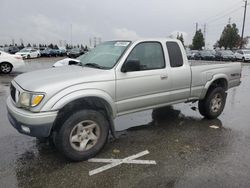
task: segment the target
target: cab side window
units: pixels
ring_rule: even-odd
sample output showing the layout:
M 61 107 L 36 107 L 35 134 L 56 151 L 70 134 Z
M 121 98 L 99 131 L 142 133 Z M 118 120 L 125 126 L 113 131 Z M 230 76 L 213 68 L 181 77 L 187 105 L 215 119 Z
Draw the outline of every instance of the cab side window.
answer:
M 177 42 L 173 42 L 171 41 L 166 43 L 169 56 L 170 64 L 171 67 L 179 67 L 183 66 L 183 59 L 181 50 Z
M 162 45 L 158 42 L 143 42 L 134 47 L 134 48 L 129 55 L 127 59 L 127 61 L 139 61 L 140 63 L 140 67 L 139 71 L 156 69 L 160 69 L 165 67 L 165 60 L 163 52 Z

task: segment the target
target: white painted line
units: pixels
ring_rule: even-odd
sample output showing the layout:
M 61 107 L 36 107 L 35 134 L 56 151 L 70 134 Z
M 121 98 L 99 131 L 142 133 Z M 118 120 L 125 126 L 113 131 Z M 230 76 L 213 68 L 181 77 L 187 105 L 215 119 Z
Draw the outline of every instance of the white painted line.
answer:
M 100 159 L 95 158 L 88 160 L 88 162 L 92 162 L 103 163 L 110 163 L 119 162 L 123 160 L 121 159 Z M 153 160 L 131 160 L 127 161 L 123 162 L 123 163 L 130 164 L 155 164 L 157 163 Z
M 147 150 L 144 151 L 139 153 L 128 157 L 123 159 L 95 159 L 95 158 L 87 160 L 90 162 L 98 162 L 111 163 L 96 169 L 89 171 L 89 175 L 91 176 L 109 169 L 119 165 L 123 163 L 140 164 L 156 164 L 156 162 L 151 160 L 133 160 L 135 159 L 143 156 L 149 154 L 149 151 Z

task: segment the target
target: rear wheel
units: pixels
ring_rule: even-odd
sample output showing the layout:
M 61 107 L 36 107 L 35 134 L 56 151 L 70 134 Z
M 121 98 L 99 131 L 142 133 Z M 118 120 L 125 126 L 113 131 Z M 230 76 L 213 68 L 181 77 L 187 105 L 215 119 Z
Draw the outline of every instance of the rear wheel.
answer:
M 7 62 L 4 62 L 0 64 L 0 71 L 5 74 L 7 74 L 11 72 L 13 67 L 12 66 L 11 64 Z
M 73 161 L 79 161 L 86 160 L 90 158 L 95 156 L 103 147 L 107 140 L 109 131 L 109 126 L 108 122 L 102 113 L 94 110 L 81 110 L 71 115 L 62 125 L 60 129 L 56 134 L 55 143 L 56 147 L 69 159 Z
M 205 98 L 205 99 L 199 101 L 198 107 L 199 109 L 200 114 L 209 119 L 214 119 L 218 117 L 222 112 L 224 108 L 226 100 L 227 94 L 226 94 L 224 89 L 220 87 L 219 87 L 212 89 L 209 91 L 208 92 Z

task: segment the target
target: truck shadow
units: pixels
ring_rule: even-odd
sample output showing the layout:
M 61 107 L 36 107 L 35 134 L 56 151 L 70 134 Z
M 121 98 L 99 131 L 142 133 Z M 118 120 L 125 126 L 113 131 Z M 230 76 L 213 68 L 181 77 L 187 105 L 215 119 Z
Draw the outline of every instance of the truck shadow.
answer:
M 36 149 L 24 152 L 17 160 L 16 175 L 19 187 L 35 187 L 41 185 L 47 186 L 52 185 L 60 185 L 54 180 L 66 180 L 64 186 L 68 186 L 72 185 L 76 186 L 89 185 L 103 187 L 103 179 L 108 178 L 110 183 L 107 187 L 114 187 L 118 184 L 126 185 L 128 181 L 130 185 L 134 187 L 147 184 L 150 185 L 169 185 L 170 182 L 172 187 L 184 173 L 201 165 L 208 162 L 215 161 L 227 152 L 230 147 L 231 133 L 229 129 L 223 128 L 222 123 L 219 119 L 209 120 L 185 116 L 180 110 L 177 110 L 172 107 L 164 107 L 152 111 L 152 121 L 148 124 L 130 128 L 119 133 L 119 139 L 110 141 L 98 155 L 97 158 L 123 158 L 136 153 L 146 150 L 150 151 L 150 159 L 157 160 L 157 165 L 150 168 L 154 173 L 149 172 L 151 177 L 150 179 L 145 176 L 137 176 L 136 180 L 132 178 L 133 174 L 139 171 L 149 170 L 148 167 L 138 166 L 134 166 L 138 170 L 133 171 L 129 168 L 129 173 L 123 169 L 126 165 L 102 174 L 102 178 L 97 178 L 100 176 L 95 176 L 90 178 L 87 174 L 89 170 L 101 165 L 95 164 L 91 164 L 87 162 L 77 163 L 71 163 L 66 160 L 59 154 L 55 148 L 45 144 L 38 143 L 34 146 Z M 72 174 L 80 174 L 78 178 L 72 178 Z M 209 126 L 213 125 L 218 128 L 214 129 Z M 123 179 L 117 178 L 116 173 Z M 168 167 L 172 171 L 165 171 Z M 53 178 L 48 175 L 53 173 Z
M 219 128 L 217 129 L 224 129 L 221 121 L 218 119 L 209 120 L 204 118 L 200 118 L 189 116 L 185 116 L 182 112 L 181 114 L 181 110 L 175 109 L 171 106 L 167 106 L 167 107 L 158 108 L 153 110 L 152 113 L 152 122 L 151 122 L 147 124 L 129 128 L 127 131 L 130 132 L 138 130 L 151 130 L 156 129 L 154 130 L 161 129 L 167 130 L 170 129 L 178 129 L 183 128 L 187 129 L 187 130 L 192 128 L 205 129 L 212 129 L 209 127 L 213 125 Z

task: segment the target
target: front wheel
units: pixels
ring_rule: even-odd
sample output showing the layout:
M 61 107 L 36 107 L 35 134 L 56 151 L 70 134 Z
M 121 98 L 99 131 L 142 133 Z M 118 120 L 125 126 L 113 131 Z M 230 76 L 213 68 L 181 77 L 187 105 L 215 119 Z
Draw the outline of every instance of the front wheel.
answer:
M 218 117 L 222 112 L 224 108 L 226 101 L 227 94 L 226 93 L 224 89 L 220 87 L 218 87 L 211 90 L 209 90 L 205 98 L 205 99 L 199 101 L 199 102 L 198 106 L 200 114 L 209 119 L 214 119 Z
M 109 129 L 109 125 L 107 120 L 103 114 L 97 111 L 93 110 L 82 110 L 73 114 L 64 122 L 63 122 L 62 126 L 56 135 L 55 142 L 56 146 L 69 160 L 74 161 L 79 161 L 86 160 L 94 156 L 102 149 L 106 142 L 108 137 Z
M 2 72 L 4 74 L 9 74 L 12 70 L 12 65 L 10 63 L 4 62 L 0 64 L 0 72 Z

